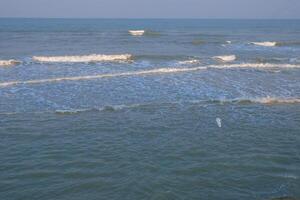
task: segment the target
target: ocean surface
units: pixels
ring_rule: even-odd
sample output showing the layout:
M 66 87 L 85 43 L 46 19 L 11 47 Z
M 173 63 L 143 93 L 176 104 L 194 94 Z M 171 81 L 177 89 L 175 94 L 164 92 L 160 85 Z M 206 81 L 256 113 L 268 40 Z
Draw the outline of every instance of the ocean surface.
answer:
M 52 200 L 145 199 L 158 200 L 162 199 L 253 200 L 265 200 L 283 196 L 300 197 L 300 20 L 187 20 L 180 19 L 168 20 L 66 19 L 2 19 L 0 21 L 0 200 Z

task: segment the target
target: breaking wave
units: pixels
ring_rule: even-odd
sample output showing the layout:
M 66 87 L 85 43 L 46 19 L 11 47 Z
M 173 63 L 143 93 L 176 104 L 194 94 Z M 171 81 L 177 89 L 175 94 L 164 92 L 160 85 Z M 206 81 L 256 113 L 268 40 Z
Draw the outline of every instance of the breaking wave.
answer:
M 146 31 L 144 30 L 130 30 L 128 31 L 130 35 L 135 36 L 143 36 L 144 35 Z
M 231 62 L 236 60 L 236 56 L 234 55 L 225 55 L 221 56 L 215 56 L 212 58 L 218 61 L 225 62 Z
M 91 54 L 93 55 L 69 56 L 34 56 L 32 59 L 35 61 L 45 63 L 43 62 L 54 63 L 52 62 L 62 63 L 66 62 L 73 63 L 77 63 L 96 62 L 103 62 L 124 61 L 131 60 L 133 56 L 129 54 L 113 55 L 107 55 L 95 54 Z
M 284 64 L 266 63 L 240 63 L 238 64 L 233 64 L 215 65 L 211 65 L 206 67 L 209 68 L 223 69 L 238 68 L 258 68 L 256 69 L 263 68 L 283 68 L 281 69 L 288 68 L 300 68 L 300 65 L 292 64 Z
M 162 35 L 158 32 L 153 31 L 149 30 L 129 30 L 128 33 L 133 36 L 159 36 Z
M 264 42 L 251 42 L 250 44 L 256 45 L 258 46 L 271 47 L 280 46 L 278 47 L 283 46 L 298 46 L 300 45 L 300 41 L 287 41 L 275 42 L 268 41 Z
M 0 60 L 0 66 L 11 66 L 16 65 L 21 63 L 22 62 L 15 60 L 12 59 L 8 60 Z
M 269 41 L 265 42 L 251 42 L 250 44 L 256 45 L 259 46 L 269 47 L 273 47 L 277 45 L 277 42 L 272 42 Z

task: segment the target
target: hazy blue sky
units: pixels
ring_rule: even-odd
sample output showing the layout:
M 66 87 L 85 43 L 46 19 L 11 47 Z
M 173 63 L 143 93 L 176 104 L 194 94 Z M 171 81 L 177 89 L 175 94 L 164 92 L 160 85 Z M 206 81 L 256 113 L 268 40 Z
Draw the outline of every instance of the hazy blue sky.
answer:
M 0 17 L 78 17 L 107 18 L 300 18 L 300 0 L 0 0 Z

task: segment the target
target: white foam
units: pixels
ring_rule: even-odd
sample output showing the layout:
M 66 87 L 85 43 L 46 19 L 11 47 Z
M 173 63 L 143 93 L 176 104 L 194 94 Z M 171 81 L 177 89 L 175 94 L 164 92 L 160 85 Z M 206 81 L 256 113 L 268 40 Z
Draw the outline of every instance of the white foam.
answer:
M 199 66 L 195 67 L 177 68 L 161 68 L 149 70 L 134 71 L 118 73 L 108 74 L 102 74 L 87 76 L 62 77 L 58 78 L 48 79 L 30 80 L 26 81 L 16 81 L 4 82 L 0 83 L 0 87 L 7 87 L 15 85 L 24 84 L 38 84 L 52 82 L 71 81 L 84 80 L 88 80 L 105 78 L 109 78 L 127 76 L 138 76 L 160 74 L 181 73 L 194 71 L 211 69 L 211 68 L 215 69 L 248 68 L 255 68 L 259 69 L 261 68 L 265 69 L 266 68 L 275 69 L 279 68 L 280 69 L 296 68 L 300 68 L 300 65 L 292 64 L 279 64 L 263 63 L 265 64 L 259 63 L 241 63 L 239 64 L 231 64 L 215 65 Z
M 245 98 L 229 99 L 225 99 L 217 100 L 217 102 L 224 103 L 251 103 L 268 104 L 296 104 L 300 103 L 300 98 L 294 98 L 290 97 L 286 98 L 280 97 L 263 97 L 259 98 Z
M 214 103 L 218 103 L 218 102 L 223 104 L 226 103 L 237 103 L 241 104 L 246 103 L 254 103 L 271 105 L 274 104 L 293 104 L 300 103 L 300 99 L 298 98 L 286 98 L 267 97 L 263 98 L 246 98 L 230 99 L 214 100 L 204 101 L 206 100 L 190 101 L 186 101 L 185 103 L 199 104 Z M 142 106 L 146 106 L 149 104 L 132 104 L 126 105 L 123 104 L 119 105 L 113 105 L 105 106 L 97 108 L 93 107 L 94 108 L 79 109 L 57 110 L 56 109 L 55 113 L 60 114 L 75 114 L 85 112 L 96 111 L 116 111 L 125 109 L 136 108 Z M 218 117 L 216 120 L 217 126 L 222 129 L 222 119 Z M 182 102 L 176 101 L 174 102 L 170 102 L 166 104 L 182 104 Z
M 206 67 L 196 67 L 192 68 L 162 68 L 150 70 L 137 71 L 109 74 L 102 74 L 87 76 L 64 77 L 59 78 L 47 79 L 32 80 L 24 81 L 16 81 L 6 82 L 0 83 L 0 87 L 7 87 L 15 85 L 24 84 L 37 84 L 53 82 L 72 81 L 85 80 L 89 80 L 105 78 L 121 77 L 126 76 L 138 76 L 158 74 L 162 74 L 179 73 L 195 71 L 207 69 Z
M 281 64 L 263 63 L 238 63 L 240 64 L 236 64 L 212 65 L 206 67 L 211 68 L 224 69 L 233 68 L 284 68 L 300 68 L 300 65 L 292 64 Z
M 226 44 L 222 44 L 221 46 L 225 47 L 229 45 L 229 44 L 233 44 L 232 43 L 231 41 L 226 41 Z
M 15 60 L 11 59 L 9 60 L 0 60 L 0 66 L 12 66 L 20 63 L 22 62 Z
M 246 98 L 224 99 L 220 99 L 200 100 L 178 101 L 169 102 L 155 103 L 157 105 L 172 105 L 176 104 L 180 105 L 185 104 L 205 104 L 203 105 L 212 104 L 227 104 L 225 103 L 232 104 L 264 104 L 268 105 L 285 104 L 296 104 L 300 103 L 300 98 L 296 97 L 286 97 L 288 98 L 280 97 L 263 97 L 261 98 Z M 62 110 L 55 110 L 54 112 L 58 114 L 75 114 L 85 112 L 96 111 L 116 111 L 125 109 L 136 108 L 140 107 L 145 106 L 153 105 L 153 103 L 142 103 L 140 104 L 131 104 L 127 105 L 123 104 L 117 105 L 110 105 L 101 107 L 81 108 L 73 108 Z M 23 113 L 21 112 L 4 112 L 0 114 L 1 115 L 13 115 Z M 216 118 L 216 122 L 218 127 L 222 128 L 222 118 Z M 47 113 L 51 113 L 54 111 L 39 111 L 35 112 L 31 112 L 36 114 Z M 290 177 L 293 178 L 299 178 L 297 177 Z
M 223 62 L 231 62 L 235 60 L 236 60 L 236 56 L 234 55 L 224 55 L 222 56 L 214 56 L 213 59 Z
M 270 47 L 273 47 L 277 45 L 277 42 L 272 42 L 269 41 L 265 42 L 252 42 L 250 43 L 258 46 Z
M 189 60 L 181 61 L 178 63 L 182 65 L 189 64 L 199 64 L 200 62 L 200 60 L 194 59 L 193 60 Z
M 298 98 L 280 98 L 270 97 L 267 97 L 263 98 L 251 99 L 252 102 L 264 104 L 291 104 L 300 103 L 300 99 Z
M 56 110 L 55 113 L 60 114 L 74 114 L 82 112 L 85 112 L 93 109 L 70 109 L 68 110 Z
M 130 35 L 135 36 L 141 36 L 145 34 L 145 30 L 130 30 L 128 31 Z
M 95 54 L 91 54 L 93 55 L 69 56 L 35 56 L 32 58 L 34 61 L 41 62 L 48 62 L 50 63 L 55 62 L 62 63 L 66 62 L 75 63 L 96 62 L 102 62 L 123 61 L 130 60 L 132 59 L 132 55 L 128 54 L 112 55 L 107 55 Z
M 75 114 L 85 112 L 94 111 L 98 112 L 96 111 L 117 111 L 125 109 L 138 107 L 140 106 L 147 105 L 145 104 L 136 104 L 126 105 L 123 104 L 119 105 L 112 105 L 100 107 L 86 108 L 73 109 L 61 110 L 56 110 L 55 113 L 58 114 Z
M 216 121 L 219 128 L 223 127 L 222 126 L 222 119 L 220 118 L 216 118 Z

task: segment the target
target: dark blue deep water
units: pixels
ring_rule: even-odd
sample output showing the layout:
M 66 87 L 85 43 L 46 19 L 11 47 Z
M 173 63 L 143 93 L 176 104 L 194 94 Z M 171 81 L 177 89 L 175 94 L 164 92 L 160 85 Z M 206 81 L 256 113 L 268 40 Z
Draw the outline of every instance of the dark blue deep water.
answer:
M 300 197 L 300 20 L 128 20 L 96 19 L 2 19 L 0 21 L 0 200 L 56 200 L 141 199 L 158 200 L 162 199 L 253 200 L 265 200 L 283 196 Z M 129 30 L 144 30 L 137 33 Z

